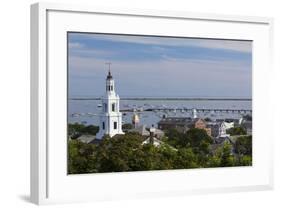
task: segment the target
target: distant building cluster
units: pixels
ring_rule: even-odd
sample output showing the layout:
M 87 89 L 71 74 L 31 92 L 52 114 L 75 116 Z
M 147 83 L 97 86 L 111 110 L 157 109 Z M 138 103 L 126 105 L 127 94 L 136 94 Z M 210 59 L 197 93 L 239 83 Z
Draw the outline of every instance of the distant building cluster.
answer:
M 249 121 L 242 118 L 243 119 L 215 119 L 217 120 L 213 121 L 210 119 L 197 118 L 185 117 L 165 117 L 167 118 L 162 118 L 158 123 L 158 128 L 162 130 L 171 129 L 175 129 L 183 133 L 187 132 L 189 129 L 193 128 L 204 129 L 207 133 L 210 136 L 214 138 L 229 137 L 230 135 L 226 133 L 228 129 L 235 128 L 233 127 L 239 126 L 243 127 L 247 132 L 247 134 L 251 134 L 252 132 L 252 121 Z
M 167 117 L 163 118 L 158 122 L 158 126 L 160 130 L 164 131 L 170 129 L 175 129 L 182 133 L 188 132 L 187 131 L 192 128 L 204 129 L 209 136 L 213 138 L 214 142 L 211 146 L 211 151 L 214 152 L 221 146 L 225 143 L 231 143 L 233 155 L 234 153 L 234 147 L 236 140 L 239 136 L 232 136 L 226 131 L 236 127 L 240 127 L 246 130 L 247 135 L 252 135 L 252 120 L 247 116 L 240 119 L 220 119 L 212 120 L 208 118 L 205 119 L 201 118 L 197 118 L 197 116 L 192 117 L 194 118 L 188 117 Z
M 209 127 L 204 119 L 199 118 L 195 118 L 193 119 L 189 117 L 166 117 L 168 118 L 164 118 L 158 122 L 158 125 L 159 129 L 163 130 L 168 129 L 175 129 L 183 133 L 187 132 L 189 129 L 193 128 L 204 129 L 210 137 L 211 135 L 212 137 L 212 131 L 210 127 Z

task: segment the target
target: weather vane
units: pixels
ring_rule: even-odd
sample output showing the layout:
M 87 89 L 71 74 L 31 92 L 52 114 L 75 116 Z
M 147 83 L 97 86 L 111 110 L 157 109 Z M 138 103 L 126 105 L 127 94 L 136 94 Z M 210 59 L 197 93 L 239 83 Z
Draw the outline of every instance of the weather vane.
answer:
M 109 69 L 110 72 L 110 67 L 112 63 L 111 62 L 107 62 L 104 64 L 108 65 Z

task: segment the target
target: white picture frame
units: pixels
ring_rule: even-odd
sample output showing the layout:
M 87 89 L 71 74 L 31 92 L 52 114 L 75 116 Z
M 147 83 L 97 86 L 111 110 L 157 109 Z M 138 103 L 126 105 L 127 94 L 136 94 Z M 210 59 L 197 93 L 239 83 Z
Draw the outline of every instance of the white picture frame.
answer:
M 112 8 L 101 8 L 85 5 L 75 5 L 39 3 L 31 5 L 31 202 L 38 204 L 61 203 L 107 200 L 162 196 L 183 195 L 194 193 L 201 193 L 264 190 L 273 188 L 273 167 L 271 127 L 271 102 L 269 97 L 272 55 L 272 34 L 273 22 L 272 18 L 235 16 L 166 11 L 158 11 Z M 253 166 L 246 167 L 159 171 L 95 174 L 77 175 L 71 176 L 66 174 L 66 127 L 62 129 L 66 121 L 66 107 L 65 98 L 67 89 L 66 84 L 66 31 L 95 32 L 129 34 L 145 34 L 232 39 L 246 39 L 254 41 L 253 54 L 253 115 L 254 119 L 253 128 Z M 173 31 L 167 31 L 166 24 L 172 27 Z M 182 26 L 189 26 L 189 30 L 183 29 Z

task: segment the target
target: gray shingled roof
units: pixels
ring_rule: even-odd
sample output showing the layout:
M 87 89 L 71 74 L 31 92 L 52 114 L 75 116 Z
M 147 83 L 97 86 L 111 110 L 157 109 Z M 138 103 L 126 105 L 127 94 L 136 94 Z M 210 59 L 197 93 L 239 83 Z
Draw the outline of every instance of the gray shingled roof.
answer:
M 95 139 L 95 136 L 93 135 L 82 135 L 76 139 L 80 141 L 81 141 L 81 142 L 89 144 L 90 143 Z
M 143 125 L 139 126 L 133 129 L 130 129 L 129 132 L 136 132 L 143 136 L 149 136 L 150 135 L 149 131 L 146 130 L 146 125 Z

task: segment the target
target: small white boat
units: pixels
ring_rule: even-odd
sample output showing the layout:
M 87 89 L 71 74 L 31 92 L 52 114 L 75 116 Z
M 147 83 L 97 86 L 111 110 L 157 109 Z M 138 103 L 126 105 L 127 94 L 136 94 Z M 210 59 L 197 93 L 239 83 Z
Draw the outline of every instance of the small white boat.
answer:
M 81 115 L 78 113 L 73 113 L 72 112 L 71 117 L 79 117 Z
M 98 104 L 97 107 L 102 107 L 102 104 Z

